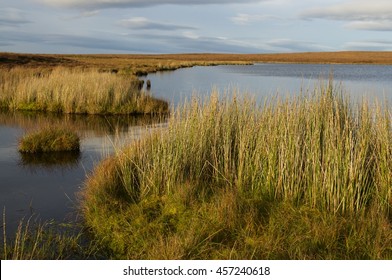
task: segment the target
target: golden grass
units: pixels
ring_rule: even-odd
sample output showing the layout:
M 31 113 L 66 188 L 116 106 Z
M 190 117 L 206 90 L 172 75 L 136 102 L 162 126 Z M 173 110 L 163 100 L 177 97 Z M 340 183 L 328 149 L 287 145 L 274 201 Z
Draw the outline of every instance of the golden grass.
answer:
M 354 106 L 343 93 L 334 90 L 331 84 L 323 85 L 312 94 L 291 99 L 267 101 L 261 106 L 246 98 L 220 99 L 216 94 L 204 103 L 196 99 L 172 115 L 166 131 L 142 139 L 103 162 L 89 178 L 82 195 L 82 204 L 86 223 L 97 238 L 103 240 L 115 258 L 149 259 L 392 259 L 391 211 L 392 207 L 392 116 L 389 108 L 372 108 L 365 103 Z
M 24 67 L 35 68 L 51 68 L 59 66 L 82 68 L 97 68 L 109 71 L 113 70 L 118 71 L 125 69 L 134 74 L 140 74 L 162 70 L 170 70 L 198 65 L 237 64 L 261 62 L 304 63 L 324 63 L 373 64 L 392 64 L 392 52 L 350 51 L 342 51 L 340 52 L 316 52 L 294 53 L 258 54 L 211 54 L 207 53 L 195 54 L 171 54 L 149 55 L 109 55 L 42 55 L 26 54 L 0 53 L 0 68 Z
M 36 153 L 59 152 L 78 152 L 80 149 L 80 139 L 76 132 L 71 129 L 67 128 L 57 127 L 44 127 L 34 132 L 26 134 L 20 139 L 19 144 L 19 151 L 23 153 Z
M 46 69 L 14 68 L 7 70 L 1 70 L 0 75 L 0 106 L 7 109 L 12 110 L 40 111 L 62 113 L 95 114 L 156 114 L 168 112 L 168 103 L 162 100 L 156 99 L 151 96 L 140 91 L 139 86 L 139 81 L 135 77 L 101 72 L 93 69 L 85 70 L 58 67 L 53 69 Z

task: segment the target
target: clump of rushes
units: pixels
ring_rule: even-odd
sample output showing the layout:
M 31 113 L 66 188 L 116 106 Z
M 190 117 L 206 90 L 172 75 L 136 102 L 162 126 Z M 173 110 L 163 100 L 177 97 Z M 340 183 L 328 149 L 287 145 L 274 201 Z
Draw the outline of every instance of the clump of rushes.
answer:
M 136 77 L 132 76 L 101 72 L 93 69 L 86 70 L 61 68 L 60 67 L 39 75 L 33 69 L 23 69 L 15 68 L 8 70 L 0 71 L 0 106 L 5 109 L 14 110 L 85 114 L 155 114 L 168 113 L 168 102 L 157 99 L 139 90 L 141 82 Z
M 34 153 L 57 152 L 78 152 L 80 148 L 80 140 L 79 136 L 75 132 L 70 129 L 66 128 L 56 128 L 46 127 L 39 130 L 29 134 L 23 136 L 19 143 L 19 151 L 22 153 Z
M 87 181 L 82 194 L 82 205 L 86 223 L 97 238 L 104 241 L 113 258 L 146 259 L 392 259 L 392 118 L 390 109 L 361 103 L 356 105 L 331 85 L 322 85 L 311 93 L 290 99 L 266 101 L 261 106 L 246 98 L 218 98 L 216 92 L 205 104 L 195 99 L 172 115 L 166 130 L 144 138 L 101 163 Z

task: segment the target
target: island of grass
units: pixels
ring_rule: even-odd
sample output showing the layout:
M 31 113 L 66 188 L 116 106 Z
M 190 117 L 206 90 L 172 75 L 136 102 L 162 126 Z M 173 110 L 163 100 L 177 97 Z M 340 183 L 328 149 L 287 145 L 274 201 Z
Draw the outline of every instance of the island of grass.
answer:
M 53 128 L 47 127 L 26 135 L 20 140 L 19 145 L 19 151 L 22 153 L 42 153 L 65 152 L 79 152 L 80 148 L 80 140 L 79 136 L 75 132 L 70 129 L 64 128 Z

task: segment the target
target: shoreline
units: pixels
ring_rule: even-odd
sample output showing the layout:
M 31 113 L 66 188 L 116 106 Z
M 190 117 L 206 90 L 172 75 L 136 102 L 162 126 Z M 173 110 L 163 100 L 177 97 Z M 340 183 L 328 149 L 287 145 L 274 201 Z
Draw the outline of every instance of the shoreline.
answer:
M 341 51 L 339 52 L 313 52 L 291 53 L 251 54 L 192 53 L 184 54 L 38 54 L 10 53 L 0 52 L 0 68 L 9 68 L 20 67 L 35 68 L 46 67 L 51 68 L 60 66 L 74 68 L 97 68 L 103 70 L 108 70 L 121 71 L 138 76 L 139 73 L 147 74 L 159 71 L 175 70 L 181 68 L 196 66 L 208 66 L 230 64 L 265 63 L 310 64 L 344 64 L 385 65 L 392 65 L 392 52 L 347 51 Z

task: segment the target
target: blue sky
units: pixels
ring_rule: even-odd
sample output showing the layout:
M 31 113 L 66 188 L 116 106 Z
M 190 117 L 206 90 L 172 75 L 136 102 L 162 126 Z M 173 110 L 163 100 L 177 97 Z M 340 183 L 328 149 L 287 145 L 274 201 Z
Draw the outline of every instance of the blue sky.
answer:
M 34 53 L 186 53 L 209 52 L 232 53 L 260 53 L 355 50 L 392 50 L 392 0 L 319 0 L 315 1 L 305 0 L 190 0 L 186 1 L 174 0 L 0 0 L 0 51 Z

